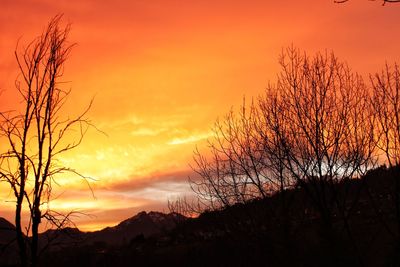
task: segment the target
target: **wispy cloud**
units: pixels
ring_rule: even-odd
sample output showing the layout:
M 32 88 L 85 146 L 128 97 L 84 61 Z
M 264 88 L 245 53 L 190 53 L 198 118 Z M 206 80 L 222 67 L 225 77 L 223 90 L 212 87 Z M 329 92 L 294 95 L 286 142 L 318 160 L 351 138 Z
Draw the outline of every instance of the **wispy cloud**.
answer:
M 170 145 L 179 145 L 183 144 L 192 143 L 202 140 L 206 139 L 212 136 L 212 134 L 211 132 L 207 132 L 207 133 L 198 134 L 194 134 L 187 136 L 178 138 L 174 138 L 167 143 Z
M 143 127 L 136 129 L 130 132 L 131 135 L 136 136 L 149 136 L 151 137 L 156 136 L 166 131 L 168 129 L 166 128 L 150 128 Z

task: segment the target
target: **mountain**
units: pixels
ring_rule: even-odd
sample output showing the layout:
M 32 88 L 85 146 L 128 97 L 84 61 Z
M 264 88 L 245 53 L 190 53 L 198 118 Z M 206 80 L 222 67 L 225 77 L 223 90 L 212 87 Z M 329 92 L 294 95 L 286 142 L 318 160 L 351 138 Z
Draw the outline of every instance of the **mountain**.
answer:
M 7 244 L 11 241 L 15 239 L 15 226 L 4 218 L 0 217 L 0 245 Z
M 43 233 L 39 234 L 39 246 L 40 250 L 44 249 L 44 248 L 52 251 L 61 250 L 67 247 L 76 246 L 80 246 L 87 238 L 87 233 L 83 232 L 76 228 L 66 227 L 68 228 L 59 229 L 53 230 L 55 229 L 50 229 Z
M 126 244 L 137 238 L 147 238 L 150 236 L 163 233 L 168 231 L 175 227 L 178 222 L 185 220 L 185 217 L 179 214 L 174 213 L 166 214 L 159 212 L 151 212 L 147 213 L 143 211 L 113 227 L 108 227 L 99 231 L 87 233 L 87 243 L 103 243 L 109 245 L 121 245 Z
M 159 212 L 148 212 L 142 211 L 136 215 L 123 221 L 117 225 L 112 227 L 107 227 L 101 230 L 92 232 L 82 232 L 76 228 L 67 228 L 56 230 L 49 230 L 41 234 L 39 238 L 40 242 L 40 247 L 48 246 L 50 243 L 52 251 L 71 246 L 82 246 L 86 245 L 107 246 L 120 246 L 131 242 L 136 239 L 147 238 L 151 236 L 167 232 L 174 228 L 178 222 L 183 222 L 186 218 L 180 214 L 174 213 L 166 214 Z

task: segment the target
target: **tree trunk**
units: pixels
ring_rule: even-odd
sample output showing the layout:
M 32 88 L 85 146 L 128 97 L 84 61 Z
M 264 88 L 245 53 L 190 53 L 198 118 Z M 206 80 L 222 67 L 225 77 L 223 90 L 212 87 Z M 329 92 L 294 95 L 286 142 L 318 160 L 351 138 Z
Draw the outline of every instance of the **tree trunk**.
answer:
M 32 262 L 31 266 L 34 267 L 38 266 L 38 229 L 41 219 L 41 213 L 37 205 L 34 209 L 33 213 L 32 227 L 31 256 L 31 262 Z
M 17 242 L 19 250 L 20 260 L 21 267 L 27 267 L 27 255 L 25 239 L 21 224 L 21 218 L 22 206 L 23 196 L 22 194 L 17 198 L 16 213 L 15 220 L 16 230 L 16 234 Z

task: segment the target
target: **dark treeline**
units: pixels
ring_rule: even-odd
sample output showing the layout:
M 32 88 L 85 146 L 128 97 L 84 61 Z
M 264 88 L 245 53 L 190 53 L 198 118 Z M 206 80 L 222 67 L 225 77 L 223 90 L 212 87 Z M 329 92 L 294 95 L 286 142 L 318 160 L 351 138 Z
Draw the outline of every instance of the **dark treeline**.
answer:
M 332 209 L 330 233 L 327 235 L 324 221 L 304 188 L 298 187 L 285 190 L 284 196 L 289 204 L 283 205 L 282 192 L 236 204 L 217 210 L 204 212 L 197 218 L 172 217 L 178 218 L 176 227 L 150 235 L 143 233 L 131 238 L 124 234 L 119 243 L 111 242 L 106 239 L 102 242 L 83 242 L 51 248 L 42 257 L 42 266 L 209 266 L 360 266 L 399 266 L 399 256 L 395 229 L 396 221 L 392 191 L 394 184 L 394 175 L 399 175 L 399 169 L 392 169 L 384 167 L 377 167 L 358 179 L 349 179 L 338 182 L 330 192 L 338 192 L 337 200 L 348 199 L 347 231 L 338 209 Z M 110 234 L 117 236 L 119 232 L 112 230 Z

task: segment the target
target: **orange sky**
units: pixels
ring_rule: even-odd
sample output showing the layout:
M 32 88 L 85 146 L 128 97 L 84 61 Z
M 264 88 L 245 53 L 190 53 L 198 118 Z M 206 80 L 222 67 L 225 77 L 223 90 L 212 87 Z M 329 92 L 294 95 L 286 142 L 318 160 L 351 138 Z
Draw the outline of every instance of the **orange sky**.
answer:
M 56 14 L 64 13 L 64 21 L 72 24 L 70 41 L 77 43 L 66 65 L 65 81 L 70 81 L 65 86 L 73 90 L 67 110 L 71 114 L 78 114 L 94 96 L 95 101 L 89 115 L 94 124 L 108 135 L 103 135 L 93 130 L 88 133 L 84 142 L 77 150 L 61 158 L 65 164 L 97 179 L 93 184 L 95 199 L 79 179 L 60 179 L 61 188 L 57 189 L 61 196 L 51 204 L 53 208 L 61 210 L 77 210 L 90 214 L 76 219 L 78 227 L 84 230 L 91 230 L 114 224 L 142 210 L 166 210 L 167 199 L 190 193 L 187 183 L 192 152 L 196 144 L 202 147 L 216 118 L 240 103 L 243 96 L 251 97 L 261 93 L 269 81 L 273 81 L 278 69 L 277 59 L 282 48 L 292 44 L 310 53 L 327 49 L 333 50 L 338 57 L 347 61 L 354 70 L 363 74 L 379 70 L 385 62 L 400 62 L 400 4 L 388 4 L 383 7 L 379 1 L 355 0 L 339 5 L 330 0 L 245 1 L 225 0 L 152 0 L 73 1 L 69 0 L 2 0 L 0 12 L 0 104 L 5 110 L 17 105 L 13 83 L 17 74 L 13 53 L 18 37 L 21 44 L 26 44 L 42 31 L 48 20 Z M 3 183 L 0 194 L 0 215 L 11 220 L 14 204 L 9 202 L 10 192 Z

